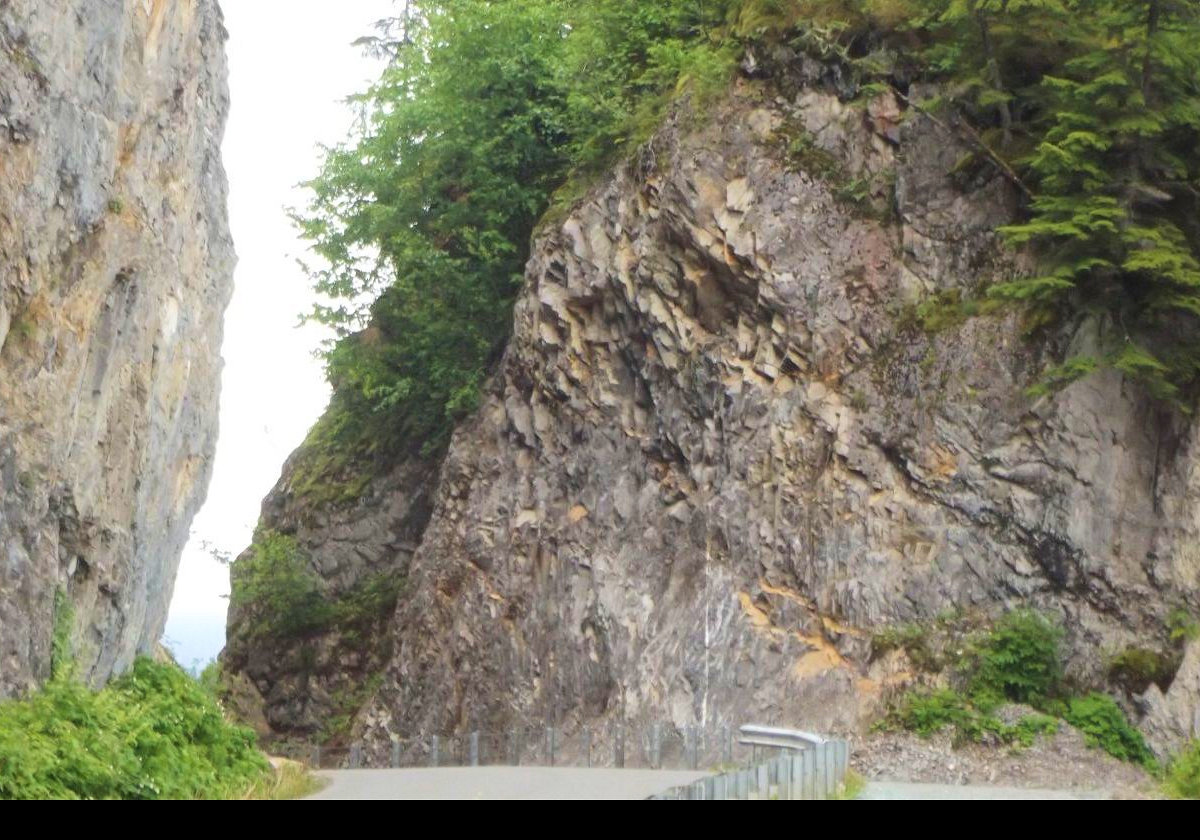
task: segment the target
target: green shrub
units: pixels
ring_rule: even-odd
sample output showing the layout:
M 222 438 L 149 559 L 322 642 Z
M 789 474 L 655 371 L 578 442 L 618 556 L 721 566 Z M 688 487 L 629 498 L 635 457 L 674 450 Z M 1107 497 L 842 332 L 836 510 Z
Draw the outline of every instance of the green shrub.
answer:
M 908 623 L 883 628 L 875 632 L 872 636 L 871 658 L 875 659 L 892 650 L 903 649 L 915 667 L 928 672 L 936 672 L 942 669 L 943 663 L 931 647 L 928 628 L 918 623 Z
M 974 639 L 969 652 L 954 675 L 955 682 L 966 687 L 964 694 L 950 689 L 934 692 L 908 692 L 882 721 L 883 728 L 902 729 L 926 736 L 952 726 L 956 741 L 1029 745 L 1038 734 L 1056 732 L 1060 717 L 1082 732 L 1089 744 L 1123 760 L 1154 767 L 1154 758 L 1142 735 L 1130 723 L 1122 710 L 1110 696 L 1094 693 L 1082 697 L 1064 698 L 1060 652 L 1061 628 L 1045 616 L 1025 608 L 1006 614 L 988 631 Z M 1028 715 L 1014 724 L 1006 724 L 993 714 L 1004 701 L 1034 705 L 1042 714 Z M 910 629 L 899 634 L 901 640 L 920 638 Z
M 74 626 L 74 607 L 66 593 L 62 588 L 55 590 L 53 609 L 53 623 L 51 653 L 51 676 L 67 676 L 73 663 L 72 637 Z
M 1154 765 L 1154 758 L 1141 733 L 1130 724 L 1125 714 L 1112 698 L 1103 694 L 1093 693 L 1082 697 L 1071 698 L 1067 703 L 1063 717 L 1074 727 L 1084 733 L 1088 745 L 1100 748 L 1117 758 L 1150 767 Z
M 985 702 L 981 704 L 952 690 L 944 689 L 932 692 L 911 692 L 904 697 L 899 706 L 891 711 L 884 722 L 884 728 L 899 729 L 913 732 L 923 737 L 928 737 L 947 728 L 953 728 L 955 743 L 999 743 L 1026 747 L 1031 746 L 1038 734 L 1052 734 L 1058 730 L 1059 722 L 1052 716 L 1041 714 L 1025 715 L 1015 723 L 1008 724 L 993 714 L 993 708 Z
M 299 636 L 324 628 L 332 618 L 330 604 L 324 596 L 320 582 L 294 538 L 271 530 L 266 530 L 256 534 L 248 553 L 234 562 L 231 571 L 231 608 L 247 610 L 248 620 L 245 624 L 251 635 Z
M 993 629 L 973 644 L 969 657 L 969 693 L 974 697 L 989 696 L 1040 707 L 1058 693 L 1062 676 L 1059 646 L 1062 635 L 1061 629 L 1046 617 L 1032 610 L 1017 610 L 1002 616 Z
M 294 537 L 268 529 L 258 532 L 248 553 L 234 562 L 231 571 L 231 606 L 244 612 L 243 626 L 247 635 L 291 639 L 333 630 L 355 630 L 390 613 L 394 608 L 404 579 L 387 572 L 364 576 L 350 589 L 334 597 L 327 593 L 324 584 L 312 569 L 308 558 Z
M 1190 742 L 1173 760 L 1166 771 L 1165 786 L 1169 796 L 1180 799 L 1200 799 L 1200 740 Z
M 67 676 L 56 676 L 29 699 L 0 702 L 0 799 L 175 799 L 240 797 L 270 772 L 268 764 L 255 747 L 253 732 L 227 722 L 215 700 L 178 667 L 139 659 L 128 673 L 97 693 Z

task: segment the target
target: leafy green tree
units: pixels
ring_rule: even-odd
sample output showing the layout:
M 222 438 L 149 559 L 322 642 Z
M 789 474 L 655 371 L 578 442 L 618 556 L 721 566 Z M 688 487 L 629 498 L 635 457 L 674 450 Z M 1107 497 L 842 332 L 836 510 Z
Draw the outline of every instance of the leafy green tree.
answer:
M 354 452 L 362 463 L 409 451 L 436 452 L 445 444 L 454 421 L 477 405 L 479 387 L 505 340 L 533 229 L 555 190 L 576 170 L 595 170 L 647 134 L 665 103 L 665 93 L 690 80 L 710 89 L 729 80 L 734 54 L 718 49 L 704 34 L 725 15 L 726 1 L 618 0 L 599 4 L 572 0 L 429 0 L 411 6 L 374 45 L 393 55 L 380 81 L 357 99 L 364 116 L 347 144 L 328 151 L 321 174 L 308 184 L 313 200 L 294 218 L 318 259 L 309 271 L 324 302 L 313 315 L 340 333 L 324 356 L 335 396 L 314 447 Z

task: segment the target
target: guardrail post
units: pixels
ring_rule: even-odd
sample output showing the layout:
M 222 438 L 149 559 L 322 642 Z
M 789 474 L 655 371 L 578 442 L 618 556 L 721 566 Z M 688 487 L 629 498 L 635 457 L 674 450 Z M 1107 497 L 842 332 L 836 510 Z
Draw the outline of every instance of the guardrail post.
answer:
M 791 800 L 790 779 L 790 775 L 791 764 L 789 752 L 785 751 L 778 756 L 776 760 L 776 773 L 778 789 L 778 796 L 779 800 Z
M 469 735 L 469 765 L 474 767 L 479 765 L 479 731 L 472 731 Z
M 733 761 L 733 753 L 734 737 L 732 727 L 727 725 L 725 728 L 725 735 L 723 749 L 723 759 L 726 764 L 731 764 Z
M 395 768 L 400 767 L 400 760 L 401 750 L 399 740 L 393 740 L 391 746 L 390 767 Z
M 654 769 L 661 769 L 661 724 L 655 723 L 651 725 L 650 740 L 650 766 Z
M 625 764 L 625 728 L 623 724 L 617 724 L 614 742 L 614 765 L 618 768 L 624 768 Z
M 687 739 L 688 765 L 690 769 L 695 770 L 698 768 L 699 759 L 698 758 L 699 747 L 698 743 L 699 739 L 699 731 L 697 726 L 688 726 L 686 731 Z
M 438 767 L 440 759 L 440 737 L 436 734 L 431 737 L 430 754 L 430 767 Z
M 362 749 L 361 744 L 356 742 L 357 743 L 352 744 L 350 750 L 349 765 L 351 769 L 357 769 L 361 767 L 362 755 Z
M 821 771 L 820 777 L 822 786 L 821 799 L 828 799 L 832 792 L 833 768 L 833 760 L 832 750 L 830 742 L 825 742 L 818 747 L 820 751 L 818 760 Z
M 589 727 L 585 726 L 581 728 L 582 738 L 582 754 L 584 762 L 584 766 L 590 768 L 592 765 L 592 734 Z
M 815 748 L 806 749 L 801 753 L 802 765 L 802 787 L 801 798 L 805 800 L 811 800 L 816 799 L 815 782 Z
M 311 753 L 311 762 L 314 769 L 320 769 L 321 763 L 321 749 L 320 745 L 313 745 Z
M 518 727 L 514 726 L 511 730 L 509 736 L 509 763 L 513 766 L 519 766 L 521 763 L 523 749 L 522 738 L 522 730 Z
M 546 727 L 545 734 L 545 754 L 548 766 L 554 767 L 555 762 L 555 732 L 553 727 Z

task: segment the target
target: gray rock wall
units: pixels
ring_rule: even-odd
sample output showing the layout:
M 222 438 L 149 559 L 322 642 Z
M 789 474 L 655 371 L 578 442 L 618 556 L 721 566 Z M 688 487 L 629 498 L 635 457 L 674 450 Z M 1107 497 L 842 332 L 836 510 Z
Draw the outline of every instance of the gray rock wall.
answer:
M 882 625 L 1031 604 L 1057 615 L 1066 626 L 1071 675 L 1084 683 L 1104 683 L 1109 657 L 1131 645 L 1167 648 L 1169 611 L 1198 608 L 1198 491 L 1192 430 L 1154 409 L 1140 391 L 1112 375 L 1093 376 L 1053 398 L 1033 401 L 1024 392 L 1055 347 L 1026 341 L 1014 316 L 987 313 L 928 332 L 917 323 L 915 305 L 945 291 L 967 295 L 1028 266 L 1001 246 L 993 229 L 1014 216 L 1011 188 L 987 166 L 960 167 L 967 148 L 954 133 L 902 108 L 891 96 L 852 105 L 814 85 L 741 83 L 725 105 L 699 119 L 684 113 L 576 207 L 539 232 L 516 313 L 514 335 L 479 412 L 459 427 L 437 477 L 425 476 L 434 509 L 414 554 L 403 562 L 408 584 L 385 641 L 390 663 L 355 727 L 381 753 L 392 737 L 557 722 L 568 734 L 584 721 L 671 719 L 677 726 L 769 721 L 834 731 L 857 729 L 909 675 L 893 660 L 870 662 L 871 634 Z
M 56 590 L 66 592 L 75 609 L 73 638 L 82 673 L 95 685 L 124 668 L 160 637 L 182 548 L 208 483 L 216 434 L 222 315 L 231 290 L 234 255 L 226 218 L 226 183 L 218 152 L 228 105 L 221 15 L 215 0 L 13 0 L 0 4 L 0 383 L 0 696 L 21 692 L 47 676 Z

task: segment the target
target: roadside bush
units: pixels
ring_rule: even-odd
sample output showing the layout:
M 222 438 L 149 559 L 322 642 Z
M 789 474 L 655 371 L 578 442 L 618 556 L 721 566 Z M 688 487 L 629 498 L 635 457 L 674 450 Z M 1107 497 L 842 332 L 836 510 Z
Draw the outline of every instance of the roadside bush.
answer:
M 1082 732 L 1089 746 L 1099 748 L 1119 759 L 1154 768 L 1154 757 L 1140 732 L 1132 726 L 1115 699 L 1097 692 L 1081 697 L 1065 697 L 1060 649 L 1062 629 L 1047 617 L 1032 610 L 1017 610 L 1002 616 L 989 631 L 976 637 L 952 679 L 965 690 L 909 691 L 880 723 L 881 728 L 907 730 L 926 737 L 950 727 L 954 729 L 956 742 L 999 743 L 1029 746 L 1038 734 L 1053 734 L 1061 718 Z M 996 708 L 1006 702 L 1028 704 L 1041 713 L 1027 716 L 1009 725 L 995 715 Z M 909 630 L 901 638 L 910 639 L 918 635 Z
M 1017 610 L 1004 615 L 990 631 L 973 645 L 968 666 L 970 675 L 968 692 L 974 697 L 989 696 L 1037 706 L 1043 705 L 1058 693 L 1062 676 L 1062 670 L 1059 646 L 1062 635 L 1061 629 L 1044 616 L 1032 610 Z
M 1154 756 L 1141 733 L 1130 724 L 1126 716 L 1114 699 L 1104 694 L 1092 693 L 1068 701 L 1063 716 L 1067 722 L 1083 733 L 1089 746 L 1100 748 L 1117 758 L 1151 768 L 1155 766 Z
M 994 707 L 979 704 L 957 692 L 947 689 L 928 693 L 912 692 L 905 696 L 900 706 L 892 711 L 884 722 L 884 728 L 901 729 L 928 737 L 949 727 L 954 729 L 954 742 L 962 743 L 1006 744 L 1029 747 L 1038 734 L 1052 734 L 1059 729 L 1059 721 L 1052 716 L 1041 714 L 1027 714 L 1011 725 L 993 714 Z
M 45 687 L 28 698 L 0 703 L 0 799 L 213 799 L 241 797 L 271 773 L 266 760 L 256 748 L 252 731 L 228 723 L 216 701 L 195 681 L 176 666 L 139 659 L 129 673 L 95 693 L 67 674 L 54 677 Z

